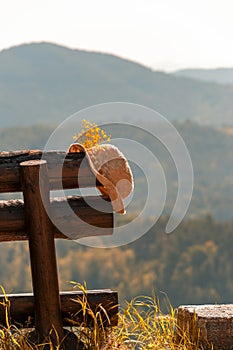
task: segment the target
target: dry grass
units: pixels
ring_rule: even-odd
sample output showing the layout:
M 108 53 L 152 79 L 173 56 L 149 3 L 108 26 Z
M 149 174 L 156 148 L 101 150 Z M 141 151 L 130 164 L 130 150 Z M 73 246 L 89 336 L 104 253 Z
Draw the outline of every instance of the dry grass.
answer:
M 164 314 L 160 309 L 159 302 L 155 297 L 145 297 L 147 296 L 138 297 L 130 301 L 127 306 L 119 311 L 119 322 L 117 327 L 111 328 L 105 328 L 102 321 L 102 316 L 105 311 L 101 306 L 96 310 L 91 310 L 87 301 L 85 285 L 76 284 L 76 287 L 83 291 L 83 299 L 76 301 L 80 303 L 84 321 L 82 325 L 78 327 L 73 326 L 72 330 L 82 342 L 85 346 L 85 349 L 94 350 L 112 350 L 116 349 L 121 350 L 129 349 L 142 350 L 158 349 L 169 350 L 191 350 L 198 349 L 197 345 L 193 344 L 188 337 L 177 329 L 175 310 L 171 306 L 168 314 Z M 28 338 L 29 330 L 20 328 L 10 324 L 9 317 L 10 305 L 6 295 L 1 305 L 5 308 L 6 326 L 0 328 L 0 349 L 11 350 L 53 349 L 52 345 L 50 341 L 34 347 L 29 344 Z M 93 319 L 93 326 L 90 330 L 85 321 L 87 316 Z M 175 341 L 177 333 L 179 333 L 179 345 Z M 58 346 L 56 350 L 62 349 Z

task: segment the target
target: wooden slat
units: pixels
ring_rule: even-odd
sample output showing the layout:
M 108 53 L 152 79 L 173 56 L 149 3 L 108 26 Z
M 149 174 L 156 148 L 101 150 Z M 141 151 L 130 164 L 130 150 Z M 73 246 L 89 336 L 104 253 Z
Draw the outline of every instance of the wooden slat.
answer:
M 53 225 L 52 233 L 55 235 L 55 238 L 70 238 L 77 239 L 82 237 L 104 235 L 111 235 L 113 231 L 113 216 L 111 203 L 106 197 L 100 196 L 89 196 L 84 198 L 76 196 L 64 198 L 55 198 L 51 199 L 51 215 L 60 227 L 64 228 L 62 233 L 58 228 Z M 27 240 L 28 238 L 25 228 L 24 215 L 24 205 L 22 200 L 11 200 L 7 201 L 0 201 L 0 242 L 7 241 Z M 74 212 L 80 219 L 78 223 L 78 228 L 75 216 L 69 215 Z M 71 213 L 67 213 L 67 202 L 72 210 Z M 69 232 L 69 237 L 63 235 L 64 232 Z M 87 227 L 86 223 L 92 226 Z
M 111 326 L 116 326 L 118 321 L 118 296 L 117 292 L 109 290 L 92 290 L 87 292 L 86 296 L 89 306 L 94 313 L 98 310 L 98 306 L 101 305 L 107 312 Z M 10 310 L 11 320 L 14 324 L 16 322 L 25 325 L 30 318 L 31 323 L 30 326 L 34 326 L 34 297 L 32 293 L 28 293 L 24 294 L 14 294 L 6 295 L 10 303 Z M 82 301 L 84 296 L 82 292 L 78 291 L 73 291 L 71 292 L 60 292 L 61 307 L 63 322 L 63 326 L 76 325 L 80 325 L 84 320 L 80 301 Z M 0 324 L 5 325 L 6 318 L 4 305 L 0 304 Z M 104 313 L 102 315 L 105 326 L 110 325 Z M 5 297 L 0 294 L 0 303 L 5 302 Z M 87 322 L 91 327 L 92 320 L 89 315 Z
M 85 157 L 84 153 L 68 153 L 55 151 L 51 151 L 43 153 L 38 150 L 33 151 L 0 152 L 0 193 L 13 192 L 18 192 L 22 190 L 21 186 L 20 177 L 19 165 L 21 162 L 38 159 L 41 159 L 43 154 L 43 159 L 47 161 L 48 171 L 50 182 L 50 189 L 53 190 L 78 188 L 79 187 L 92 187 L 96 183 L 96 179 L 90 169 L 88 162 Z M 61 185 L 60 175 L 59 175 L 61 167 L 63 165 L 62 176 L 63 183 Z M 79 171 L 79 169 L 82 162 L 82 171 Z M 98 187 L 102 185 L 97 182 Z M 78 184 L 78 175 L 80 180 Z

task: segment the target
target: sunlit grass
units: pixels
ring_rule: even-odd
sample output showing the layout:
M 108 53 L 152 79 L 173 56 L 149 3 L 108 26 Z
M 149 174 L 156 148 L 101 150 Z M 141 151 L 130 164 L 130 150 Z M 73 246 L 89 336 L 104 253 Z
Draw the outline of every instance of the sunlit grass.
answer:
M 125 308 L 120 308 L 118 316 L 118 326 L 114 327 L 106 327 L 103 321 L 103 317 L 108 320 L 106 312 L 100 304 L 95 311 L 91 309 L 87 299 L 87 290 L 85 285 L 75 284 L 73 288 L 77 288 L 83 292 L 83 298 L 76 300 L 80 305 L 80 312 L 82 313 L 83 323 L 77 326 L 74 321 L 71 331 L 75 333 L 79 340 L 84 344 L 86 349 L 95 350 L 127 349 L 144 350 L 156 349 L 171 350 L 179 349 L 182 350 L 192 350 L 199 349 L 198 346 L 193 344 L 187 335 L 182 333 L 177 327 L 176 314 L 176 310 L 170 306 L 167 314 L 163 313 L 160 308 L 159 300 L 155 297 L 143 296 L 132 299 Z M 23 329 L 10 323 L 10 303 L 2 287 L 2 291 L 5 296 L 0 305 L 4 307 L 5 313 L 5 326 L 0 326 L 0 349 L 7 350 L 25 349 L 26 350 L 36 349 L 40 350 L 45 349 L 45 343 L 34 347 L 28 342 L 29 329 Z M 51 342 L 48 339 L 46 349 L 53 349 Z M 92 328 L 88 327 L 91 318 Z M 177 335 L 179 335 L 179 343 L 177 343 Z M 56 349 L 60 349 L 59 345 Z

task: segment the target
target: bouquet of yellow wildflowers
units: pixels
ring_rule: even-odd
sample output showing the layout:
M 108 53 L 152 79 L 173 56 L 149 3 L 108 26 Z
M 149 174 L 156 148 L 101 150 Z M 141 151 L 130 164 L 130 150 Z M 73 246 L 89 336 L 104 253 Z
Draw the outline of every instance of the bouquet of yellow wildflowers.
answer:
M 82 152 L 86 154 L 91 170 L 102 185 L 103 186 L 98 187 L 101 193 L 110 197 L 114 211 L 123 214 L 125 213 L 123 199 L 129 195 L 133 189 L 134 184 L 131 170 L 127 161 L 123 154 L 119 150 L 118 148 L 110 144 L 101 144 L 101 143 L 110 141 L 111 136 L 109 135 L 95 123 L 90 123 L 85 118 L 82 122 L 83 130 L 73 137 L 75 143 L 69 146 L 69 153 Z
M 90 122 L 83 118 L 82 123 L 83 128 L 80 133 L 74 135 L 73 138 L 74 142 L 77 142 L 81 144 L 87 149 L 100 145 L 100 143 L 105 142 L 109 142 L 111 139 L 111 135 L 109 135 L 102 129 L 96 124 Z

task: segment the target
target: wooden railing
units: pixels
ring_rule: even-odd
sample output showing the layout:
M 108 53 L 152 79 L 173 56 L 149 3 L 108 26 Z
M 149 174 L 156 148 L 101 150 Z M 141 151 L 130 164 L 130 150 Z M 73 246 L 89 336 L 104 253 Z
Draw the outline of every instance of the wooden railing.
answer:
M 84 187 L 102 186 L 95 180 L 83 153 L 75 154 L 70 154 L 54 151 L 42 153 L 41 151 L 19 151 L 15 152 L 0 152 L 0 193 L 17 192 L 22 191 L 24 200 L 14 200 L 0 201 L 0 242 L 7 241 L 29 240 L 29 245 L 33 290 L 33 294 L 8 295 L 7 298 L 10 303 L 11 321 L 23 323 L 30 318 L 40 341 L 50 334 L 52 342 L 55 348 L 64 336 L 64 326 L 69 324 L 69 319 L 74 317 L 77 324 L 82 322 L 81 306 L 75 299 L 84 297 L 82 292 L 59 293 L 56 256 L 54 238 L 70 239 L 53 222 L 60 222 L 68 230 L 71 226 L 77 228 L 72 230 L 72 239 L 104 234 L 111 235 L 113 230 L 113 218 L 111 202 L 106 198 L 95 196 L 89 197 L 87 202 L 81 197 L 74 196 L 68 198 L 50 199 L 50 190 L 73 189 L 80 186 Z M 95 311 L 99 304 L 106 310 L 108 317 L 103 312 L 103 321 L 106 326 L 113 326 L 117 324 L 118 298 L 117 293 L 110 290 L 103 290 L 99 291 L 89 291 L 85 296 L 91 308 Z M 68 204 L 75 214 L 81 219 L 77 225 L 73 216 L 64 215 L 64 206 Z M 0 323 L 4 323 L 4 307 L 0 306 Z M 59 176 L 62 167 L 62 182 Z M 82 162 L 82 171 L 79 170 Z

